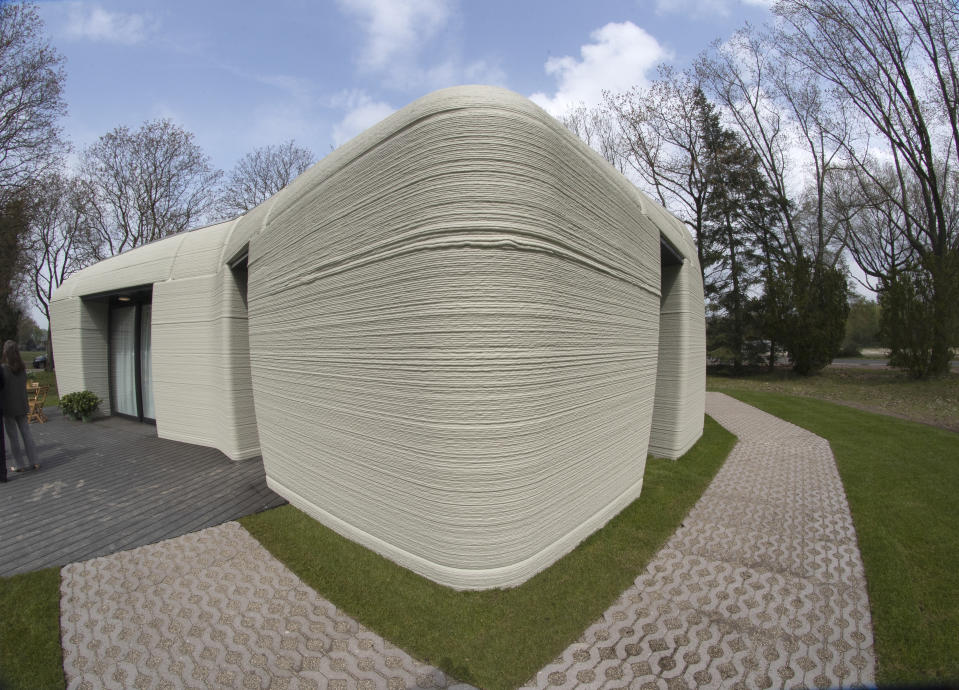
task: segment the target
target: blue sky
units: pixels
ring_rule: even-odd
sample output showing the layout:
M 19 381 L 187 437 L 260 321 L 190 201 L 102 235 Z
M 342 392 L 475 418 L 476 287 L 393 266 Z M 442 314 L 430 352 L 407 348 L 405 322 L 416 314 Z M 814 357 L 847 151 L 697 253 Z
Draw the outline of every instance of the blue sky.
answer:
M 193 133 L 216 167 L 228 170 L 252 148 L 293 138 L 320 157 L 396 109 L 435 89 L 468 82 L 502 85 L 529 97 L 558 116 L 570 103 L 598 101 L 603 89 L 617 91 L 645 83 L 662 61 L 684 67 L 713 40 L 727 37 L 745 22 L 762 23 L 770 15 L 764 0 L 550 0 L 338 0 L 334 1 L 276 0 L 266 3 L 190 0 L 40 2 L 39 8 L 52 43 L 67 59 L 65 134 L 78 151 L 119 124 L 135 128 L 146 120 L 166 116 Z

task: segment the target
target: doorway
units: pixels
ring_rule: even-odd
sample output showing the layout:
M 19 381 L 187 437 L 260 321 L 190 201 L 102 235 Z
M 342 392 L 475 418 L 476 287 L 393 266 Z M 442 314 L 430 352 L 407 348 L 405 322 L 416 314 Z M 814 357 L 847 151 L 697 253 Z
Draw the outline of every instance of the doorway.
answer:
M 109 327 L 109 365 L 112 414 L 123 416 L 155 424 L 152 367 L 152 290 L 111 296 L 110 300 Z
M 657 368 L 649 451 L 653 456 L 676 458 L 681 454 L 680 450 L 684 440 L 684 421 L 685 379 L 689 357 L 688 320 L 688 287 L 683 277 L 684 261 L 682 255 L 666 238 L 661 236 L 660 245 L 661 295 L 660 300 Z

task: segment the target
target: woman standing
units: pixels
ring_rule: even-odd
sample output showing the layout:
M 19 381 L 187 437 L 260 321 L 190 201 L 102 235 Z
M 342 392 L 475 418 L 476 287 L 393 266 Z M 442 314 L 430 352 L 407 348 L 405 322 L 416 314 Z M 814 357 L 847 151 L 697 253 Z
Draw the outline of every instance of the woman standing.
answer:
M 0 371 L 2 371 L 3 383 L 2 391 L 4 424 L 12 455 L 16 466 L 10 468 L 16 472 L 22 471 L 32 466 L 34 470 L 40 468 L 39 462 L 27 419 L 28 409 L 26 390 L 26 369 L 16 343 L 9 339 L 4 343 L 0 360 Z M 26 450 L 26 459 L 21 447 L 17 429 Z
M 3 382 L 2 369 L 0 369 L 0 482 L 7 482 L 7 471 L 5 445 L 5 435 L 3 431 L 3 396 L 2 392 L 4 387 Z M 0 352 L 1 357 L 3 352 Z

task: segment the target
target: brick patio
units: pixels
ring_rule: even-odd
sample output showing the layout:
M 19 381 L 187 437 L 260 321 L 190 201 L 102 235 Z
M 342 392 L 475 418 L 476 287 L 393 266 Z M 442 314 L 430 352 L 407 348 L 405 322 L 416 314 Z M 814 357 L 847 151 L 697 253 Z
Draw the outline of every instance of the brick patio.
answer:
M 102 418 L 86 424 L 67 419 L 55 408 L 47 410 L 50 422 L 31 425 L 42 464 L 41 470 L 8 475 L 9 482 L 0 485 L 0 522 L 4 530 L 0 542 L 0 577 L 93 558 L 183 535 L 286 503 L 267 488 L 261 459 L 233 462 L 214 449 L 157 438 L 155 426 L 115 417 Z

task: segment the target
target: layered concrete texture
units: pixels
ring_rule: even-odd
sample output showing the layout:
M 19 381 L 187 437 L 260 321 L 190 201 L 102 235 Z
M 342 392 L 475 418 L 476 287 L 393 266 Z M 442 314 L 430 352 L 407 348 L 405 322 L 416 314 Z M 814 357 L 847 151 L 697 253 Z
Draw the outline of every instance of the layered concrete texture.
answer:
M 226 240 L 235 229 L 236 220 L 195 231 L 173 236 L 102 261 L 72 276 L 55 292 L 51 304 L 52 331 L 56 350 L 58 389 L 63 393 L 81 390 L 93 390 L 104 401 L 100 408 L 108 412 L 112 407 L 109 373 L 109 296 L 129 292 L 131 288 L 152 288 L 152 383 L 158 436 L 216 448 L 235 460 L 258 456 L 260 452 L 253 404 L 246 313 L 241 291 L 223 256 Z
M 423 97 L 335 151 L 274 197 L 238 220 L 158 242 L 87 269 L 65 283 L 54 299 L 54 331 L 62 389 L 108 390 L 103 335 L 108 308 L 91 297 L 150 282 L 153 294 L 153 372 L 158 434 L 222 448 L 234 458 L 248 454 L 257 439 L 270 487 L 331 528 L 440 583 L 464 589 L 516 585 L 559 558 L 640 494 L 647 452 L 679 457 L 702 433 L 705 352 L 702 289 L 695 248 L 683 225 L 650 200 L 542 110 L 517 94 L 490 87 L 457 87 Z M 195 343 L 217 360 L 184 371 Z M 248 277 L 228 267 L 245 255 Z M 142 261 L 146 266 L 132 277 L 125 272 Z M 205 387 L 212 398 L 195 397 Z

